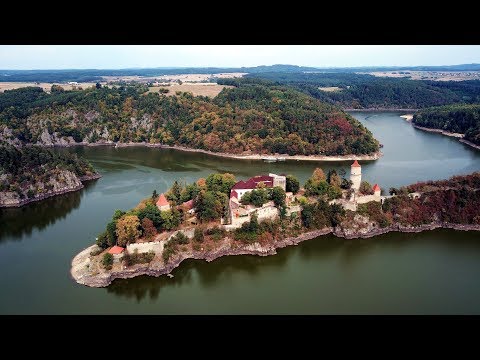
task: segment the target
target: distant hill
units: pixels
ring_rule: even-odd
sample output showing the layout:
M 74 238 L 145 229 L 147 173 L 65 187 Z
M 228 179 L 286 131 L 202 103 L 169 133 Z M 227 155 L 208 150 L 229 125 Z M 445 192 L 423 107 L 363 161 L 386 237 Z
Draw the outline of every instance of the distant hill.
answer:
M 378 151 L 379 145 L 370 132 L 355 119 L 338 108 L 320 101 L 288 87 L 247 84 L 224 90 L 214 99 L 185 93 L 175 96 L 167 96 L 156 93 L 146 93 L 147 87 L 139 85 L 134 86 L 66 91 L 56 91 L 48 94 L 34 87 L 6 91 L 0 95 L 0 138 L 11 143 L 28 143 L 48 145 L 67 145 L 73 143 L 122 142 L 145 142 L 179 146 L 216 152 L 239 154 L 285 153 L 291 155 L 329 155 L 370 154 Z
M 141 68 L 119 69 L 73 69 L 51 70 L 0 70 L 0 82 L 65 82 L 70 81 L 85 82 L 100 81 L 102 76 L 149 76 L 147 77 L 166 75 L 189 74 L 195 73 L 200 74 L 244 72 L 252 74 L 276 72 L 283 73 L 321 72 L 326 73 L 345 73 L 362 72 L 385 71 L 407 70 L 428 71 L 480 71 L 480 64 L 470 64 L 439 66 L 388 67 L 309 67 L 281 64 L 274 65 L 264 65 L 252 67 L 205 67 L 165 68 Z

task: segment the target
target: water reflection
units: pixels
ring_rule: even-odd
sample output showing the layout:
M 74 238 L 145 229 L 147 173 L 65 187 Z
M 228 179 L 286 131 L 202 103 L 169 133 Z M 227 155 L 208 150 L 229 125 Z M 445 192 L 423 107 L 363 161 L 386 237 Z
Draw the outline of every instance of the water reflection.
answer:
M 205 261 L 189 259 L 185 261 L 173 271 L 174 278 L 141 276 L 133 279 L 117 279 L 105 290 L 109 293 L 119 297 L 135 299 L 139 303 L 148 297 L 151 301 L 157 299 L 161 292 L 168 289 L 181 288 L 185 286 L 192 287 L 213 288 L 236 281 L 242 274 L 252 278 L 267 276 L 273 268 L 275 274 L 281 274 L 280 269 L 293 266 L 290 262 L 298 260 L 296 254 L 301 259 L 303 264 L 309 263 L 314 264 L 320 261 L 328 262 L 338 257 L 338 264 L 347 269 L 352 269 L 353 266 L 360 265 L 365 258 L 374 254 L 397 253 L 410 247 L 419 248 L 424 245 L 431 251 L 432 240 L 435 248 L 442 247 L 463 253 L 467 250 L 472 252 L 472 256 L 478 256 L 480 252 L 480 243 L 474 233 L 465 232 L 458 236 L 458 232 L 446 229 L 440 229 L 432 231 L 419 233 L 389 233 L 372 238 L 347 240 L 329 235 L 306 241 L 296 246 L 279 249 L 277 255 L 265 257 L 240 255 L 224 257 L 209 263 Z M 452 242 L 452 236 L 457 238 Z
M 57 221 L 65 218 L 73 210 L 80 206 L 81 199 L 86 189 L 93 188 L 95 181 L 88 181 L 82 190 L 56 196 L 37 202 L 32 203 L 19 208 L 0 209 L 0 242 L 8 240 L 19 240 L 25 235 L 30 236 L 34 230 L 42 230 L 53 224 Z
M 186 285 L 193 286 L 197 281 L 204 288 L 209 288 L 217 286 L 219 282 L 228 282 L 232 281 L 234 276 L 241 274 L 245 274 L 251 277 L 261 276 L 263 272 L 284 267 L 287 263 L 290 255 L 287 251 L 280 251 L 277 255 L 270 257 L 262 257 L 249 255 L 231 256 L 221 258 L 209 263 L 203 260 L 188 259 L 172 272 L 175 278 L 169 278 L 163 275 L 157 278 L 146 276 L 142 276 L 131 279 L 118 279 L 112 282 L 112 284 L 106 288 L 107 292 L 120 297 L 134 298 L 139 302 L 147 297 L 152 300 L 156 299 L 163 289 L 180 287 Z

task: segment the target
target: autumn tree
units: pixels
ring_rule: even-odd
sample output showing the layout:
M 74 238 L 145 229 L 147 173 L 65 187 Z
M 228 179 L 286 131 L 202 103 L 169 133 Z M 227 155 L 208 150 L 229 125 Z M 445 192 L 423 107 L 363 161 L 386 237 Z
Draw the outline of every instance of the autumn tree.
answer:
M 199 178 L 196 183 L 198 186 L 198 187 L 202 189 L 206 189 L 206 179 L 204 178 Z
M 341 178 L 334 169 L 329 171 L 327 176 L 328 182 L 329 184 L 333 186 L 340 187 L 342 183 L 342 179 Z
M 146 217 L 141 220 L 141 224 L 143 232 L 143 236 L 147 238 L 148 239 L 153 238 L 157 233 L 157 231 L 152 221 L 147 217 Z
M 286 191 L 295 194 L 299 191 L 300 187 L 300 185 L 299 181 L 295 176 L 291 175 L 287 175 L 286 178 Z
M 373 195 L 374 193 L 373 189 L 371 185 L 371 184 L 366 181 L 362 181 L 359 188 L 359 192 L 365 195 Z
M 325 181 L 326 179 L 326 177 L 322 169 L 320 168 L 316 168 L 313 173 L 312 178 L 313 181 L 317 181 L 317 182 L 321 181 Z
M 117 245 L 124 247 L 129 243 L 133 242 L 141 236 L 140 226 L 140 222 L 139 218 L 135 215 L 125 215 L 117 221 L 116 231 L 117 239 Z

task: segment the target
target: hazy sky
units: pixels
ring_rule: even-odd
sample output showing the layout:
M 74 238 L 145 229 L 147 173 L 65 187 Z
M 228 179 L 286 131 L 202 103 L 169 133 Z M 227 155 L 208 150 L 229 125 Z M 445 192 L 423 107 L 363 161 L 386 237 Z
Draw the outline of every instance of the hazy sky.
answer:
M 0 50 L 0 69 L 41 69 L 92 68 L 103 69 L 139 67 L 235 67 L 280 64 L 288 64 L 319 67 L 385 66 L 442 65 L 480 63 L 480 46 L 424 46 L 416 45 L 412 46 L 400 45 L 391 46 L 371 45 L 327 45 L 321 46 L 287 45 L 247 45 L 243 46 L 219 45 L 207 45 L 123 46 L 117 45 L 103 46 L 64 45 L 66 46 L 48 45 L 9 46 L 1 45 Z

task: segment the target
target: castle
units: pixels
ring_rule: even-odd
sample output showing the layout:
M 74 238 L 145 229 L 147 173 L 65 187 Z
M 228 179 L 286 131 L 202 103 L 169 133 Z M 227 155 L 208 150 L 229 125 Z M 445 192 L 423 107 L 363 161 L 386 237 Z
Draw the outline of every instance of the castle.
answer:
M 382 202 L 386 197 L 381 195 L 381 188 L 377 183 L 373 187 L 373 195 L 367 194 L 362 194 L 360 191 L 361 179 L 362 181 L 361 166 L 356 159 L 351 166 L 350 180 L 352 184 L 351 186 L 352 192 L 349 198 L 347 198 L 348 194 L 345 191 L 341 199 L 336 199 L 331 201 L 330 204 L 334 204 L 334 203 L 342 205 L 346 209 L 354 211 L 358 210 L 356 205 L 366 203 L 372 201 Z

